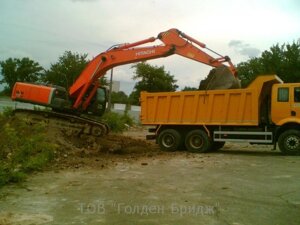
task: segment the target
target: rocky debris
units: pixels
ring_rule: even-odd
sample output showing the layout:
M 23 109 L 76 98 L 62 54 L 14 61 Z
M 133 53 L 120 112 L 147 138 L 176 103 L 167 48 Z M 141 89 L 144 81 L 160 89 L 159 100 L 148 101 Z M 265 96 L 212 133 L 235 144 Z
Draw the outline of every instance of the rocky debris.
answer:
M 237 78 L 233 76 L 231 72 L 227 66 L 221 66 L 211 70 L 206 78 L 200 82 L 199 89 L 200 90 L 213 90 L 232 89 L 236 89 L 241 88 L 241 86 L 240 82 Z

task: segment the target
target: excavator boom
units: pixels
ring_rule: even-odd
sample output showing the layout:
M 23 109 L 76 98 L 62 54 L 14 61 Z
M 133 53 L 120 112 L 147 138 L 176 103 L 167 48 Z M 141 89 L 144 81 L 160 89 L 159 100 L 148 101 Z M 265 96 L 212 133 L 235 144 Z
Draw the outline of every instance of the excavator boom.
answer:
M 98 55 L 93 59 L 89 63 L 72 86 L 69 91 L 70 98 L 74 100 L 73 108 L 76 109 L 80 107 L 84 110 L 88 107 L 92 98 L 95 93 L 98 86 L 98 79 L 105 75 L 106 72 L 110 69 L 117 66 L 136 62 L 170 56 L 170 55 L 175 54 L 215 67 L 225 66 L 223 63 L 228 62 L 228 67 L 233 76 L 236 77 L 236 70 L 228 56 L 215 58 L 206 53 L 201 49 L 208 49 L 206 45 L 187 35 L 176 29 L 171 29 L 169 30 L 158 34 L 157 38 L 153 37 L 140 41 L 134 43 L 117 45 Z M 142 45 L 156 41 L 156 40 L 160 40 L 163 44 L 145 47 L 142 47 Z M 89 90 L 91 86 L 93 86 L 93 90 Z

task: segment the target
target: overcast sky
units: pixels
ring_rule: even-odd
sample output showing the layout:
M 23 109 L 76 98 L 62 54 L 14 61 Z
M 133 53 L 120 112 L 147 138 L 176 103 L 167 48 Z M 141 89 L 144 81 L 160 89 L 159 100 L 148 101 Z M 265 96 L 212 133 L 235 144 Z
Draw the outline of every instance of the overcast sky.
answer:
M 80 53 L 88 53 L 89 59 L 104 51 L 114 44 L 135 42 L 152 36 L 156 37 L 158 33 L 172 28 L 176 28 L 204 43 L 210 48 L 224 55 L 230 56 L 234 64 L 259 55 L 276 43 L 291 43 L 300 39 L 300 0 L 194 0 L 76 0 L 0 0 L 0 61 L 9 57 L 29 57 L 37 61 L 46 68 L 67 50 Z M 180 88 L 187 86 L 197 87 L 200 80 L 206 76 L 211 67 L 177 56 L 171 56 L 167 58 L 148 61 L 153 65 L 164 66 L 178 81 Z M 114 79 L 121 81 L 121 87 L 125 92 L 129 93 L 134 84 L 132 80 L 133 71 L 129 65 L 114 68 Z

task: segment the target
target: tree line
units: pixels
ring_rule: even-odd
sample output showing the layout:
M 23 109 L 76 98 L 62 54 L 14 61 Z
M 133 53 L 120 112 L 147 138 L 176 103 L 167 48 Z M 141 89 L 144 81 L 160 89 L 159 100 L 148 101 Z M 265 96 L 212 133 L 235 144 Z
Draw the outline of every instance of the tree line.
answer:
M 58 59 L 55 63 L 51 64 L 49 69 L 45 69 L 37 62 L 27 57 L 21 58 L 9 58 L 0 62 L 2 78 L 0 84 L 6 85 L 3 93 L 9 95 L 15 82 L 19 81 L 24 82 L 51 84 L 62 86 L 68 89 L 74 82 L 88 63 L 87 54 L 72 53 L 71 51 L 66 51 Z M 236 66 L 241 80 L 242 86 L 246 86 L 257 76 L 265 74 L 276 74 L 285 82 L 300 82 L 300 42 L 293 42 L 292 44 L 274 45 L 270 49 L 263 52 L 260 57 L 256 57 L 240 63 Z M 155 92 L 164 91 L 174 91 L 178 89 L 177 81 L 169 72 L 165 70 L 164 66 L 153 66 L 144 61 L 131 66 L 134 70 L 133 80 L 137 81 L 131 94 L 128 96 L 122 91 L 111 93 L 112 103 L 139 104 L 139 96 L 141 91 Z M 185 87 L 182 91 L 189 90 L 198 90 L 193 87 Z M 103 77 L 101 83 L 107 86 L 107 80 Z
M 281 45 L 277 44 L 273 46 L 268 50 L 263 51 L 261 55 L 262 56 L 249 59 L 248 61 L 239 63 L 237 66 L 238 73 L 242 83 L 242 86 L 246 86 L 255 78 L 260 75 L 269 74 L 275 74 L 279 76 L 284 82 L 289 83 L 300 82 L 300 41 L 290 44 L 285 44 Z

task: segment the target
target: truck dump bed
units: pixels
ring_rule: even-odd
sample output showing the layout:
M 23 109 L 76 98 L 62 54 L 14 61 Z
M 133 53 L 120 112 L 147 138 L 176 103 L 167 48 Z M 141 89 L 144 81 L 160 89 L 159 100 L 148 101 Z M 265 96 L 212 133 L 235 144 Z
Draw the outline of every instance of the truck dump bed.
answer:
M 274 83 L 278 83 L 283 82 L 275 75 L 257 77 L 247 88 L 241 89 L 219 90 L 197 91 L 171 92 L 163 92 L 155 93 L 141 92 L 141 123 L 144 125 L 235 125 L 256 126 L 259 122 L 259 112 L 262 90 Z

